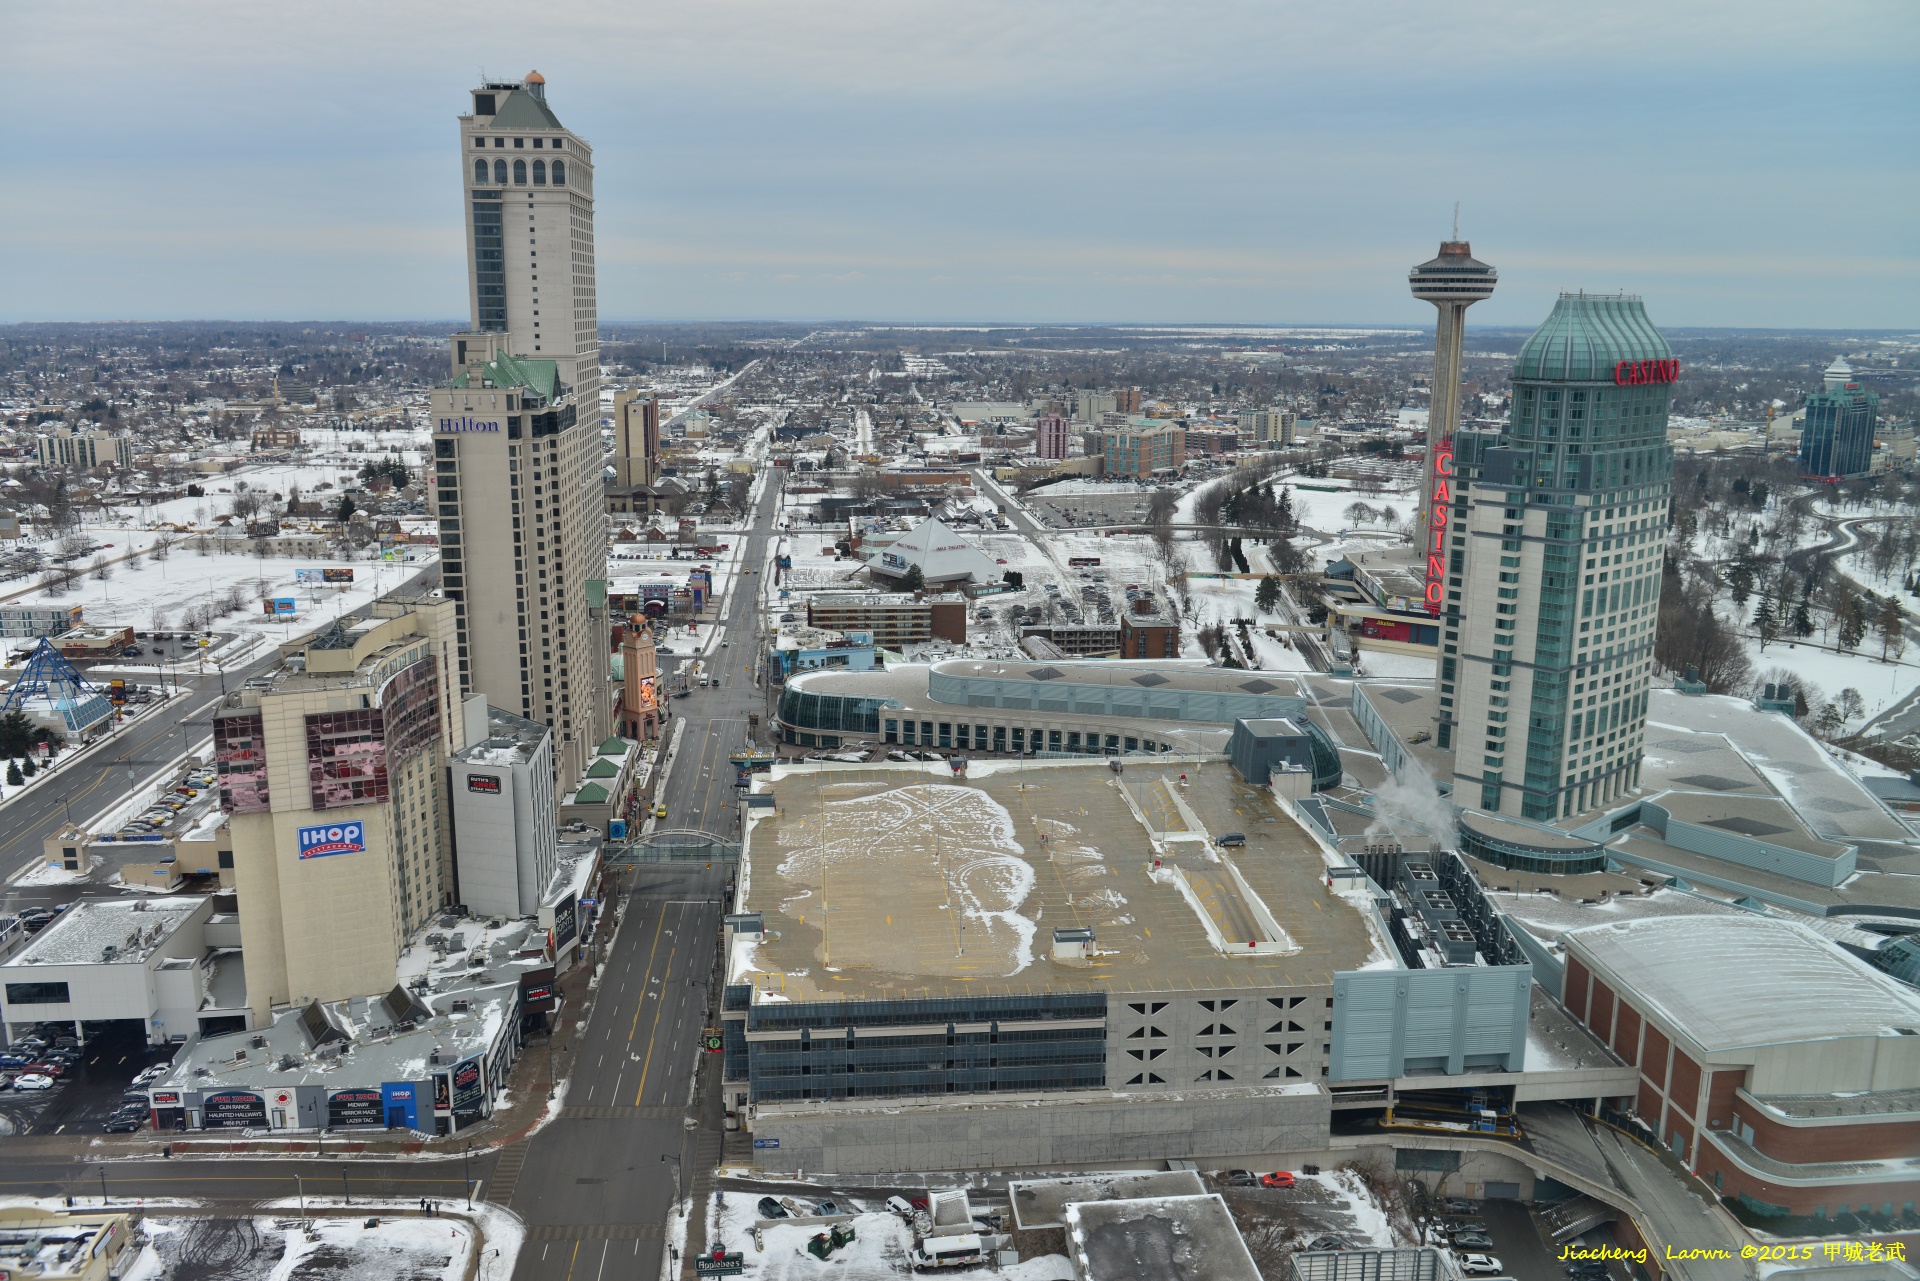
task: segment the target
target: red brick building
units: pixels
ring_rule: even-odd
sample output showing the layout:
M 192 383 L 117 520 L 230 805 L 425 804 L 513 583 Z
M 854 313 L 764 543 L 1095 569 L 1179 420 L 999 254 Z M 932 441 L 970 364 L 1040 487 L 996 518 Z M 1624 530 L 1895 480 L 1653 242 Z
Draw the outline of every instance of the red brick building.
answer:
M 1614 1104 L 1637 1115 L 1677 1157 L 1718 1192 L 1757 1211 L 1833 1218 L 1852 1213 L 1914 1221 L 1920 1194 L 1920 992 L 1866 964 L 1819 934 L 1786 919 L 1744 914 L 1646 918 L 1573 931 L 1566 936 L 1565 1006 L 1640 1074 L 1637 1096 Z

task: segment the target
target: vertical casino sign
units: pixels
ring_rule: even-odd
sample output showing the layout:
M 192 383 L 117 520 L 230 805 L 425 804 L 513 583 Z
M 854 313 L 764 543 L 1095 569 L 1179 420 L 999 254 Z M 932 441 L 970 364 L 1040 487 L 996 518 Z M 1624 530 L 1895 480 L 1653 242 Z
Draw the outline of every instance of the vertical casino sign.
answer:
M 1437 443 L 1430 463 L 1427 541 L 1426 608 L 1430 616 L 1439 616 L 1446 568 L 1446 530 L 1450 514 L 1451 486 L 1455 469 L 1452 437 L 1448 437 Z

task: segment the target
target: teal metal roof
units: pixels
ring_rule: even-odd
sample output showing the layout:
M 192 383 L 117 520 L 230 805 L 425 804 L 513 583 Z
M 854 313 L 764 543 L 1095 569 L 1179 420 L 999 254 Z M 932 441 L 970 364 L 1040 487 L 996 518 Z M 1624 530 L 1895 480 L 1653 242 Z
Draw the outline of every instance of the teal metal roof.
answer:
M 544 101 L 523 90 L 516 90 L 507 94 L 498 111 L 486 126 L 495 130 L 526 129 L 560 129 L 564 128 Z
M 1615 366 L 1622 361 L 1671 359 L 1672 349 L 1646 315 L 1641 298 L 1631 295 L 1562 294 L 1548 318 L 1523 345 L 1511 375 L 1515 380 L 1613 381 Z
M 558 400 L 561 390 L 556 361 L 529 359 L 509 354 L 502 354 L 482 369 L 482 378 L 496 388 L 527 388 L 542 397 L 550 404 Z M 448 385 L 455 388 L 470 387 L 469 375 L 464 371 L 452 378 Z

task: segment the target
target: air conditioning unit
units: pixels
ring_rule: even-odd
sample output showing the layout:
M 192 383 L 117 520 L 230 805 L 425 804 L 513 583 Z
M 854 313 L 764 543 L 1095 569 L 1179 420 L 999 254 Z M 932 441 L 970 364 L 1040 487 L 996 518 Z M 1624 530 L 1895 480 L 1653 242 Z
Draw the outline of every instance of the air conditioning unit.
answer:
M 455 999 L 451 1004 L 451 1011 L 454 1013 L 466 1013 L 470 1011 L 471 1005 L 469 999 Z

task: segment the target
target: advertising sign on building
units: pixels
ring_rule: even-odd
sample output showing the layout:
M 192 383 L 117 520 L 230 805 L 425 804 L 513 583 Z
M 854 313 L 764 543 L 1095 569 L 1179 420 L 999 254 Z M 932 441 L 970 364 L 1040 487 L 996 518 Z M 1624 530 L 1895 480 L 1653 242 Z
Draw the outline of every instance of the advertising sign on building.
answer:
M 501 794 L 502 788 L 501 780 L 496 776 L 476 774 L 467 774 L 467 787 L 469 791 L 483 794 L 496 795 Z
M 570 894 L 555 906 L 553 929 L 555 954 L 573 945 L 578 936 L 577 907 L 574 895 Z
M 267 1124 L 266 1103 L 262 1096 L 253 1092 L 231 1091 L 208 1094 L 202 1104 L 203 1125 L 208 1129 L 227 1128 L 264 1128 Z
M 482 1060 L 478 1057 L 460 1061 L 453 1067 L 452 1074 L 451 1109 L 456 1115 L 471 1115 L 480 1113 L 485 1092 Z
M 365 852 L 363 823 L 357 822 L 304 827 L 297 830 L 299 858 L 304 859 Z
M 385 1122 L 384 1098 L 380 1089 L 352 1089 L 332 1092 L 328 1097 L 328 1125 L 334 1127 L 363 1126 L 382 1126 Z

